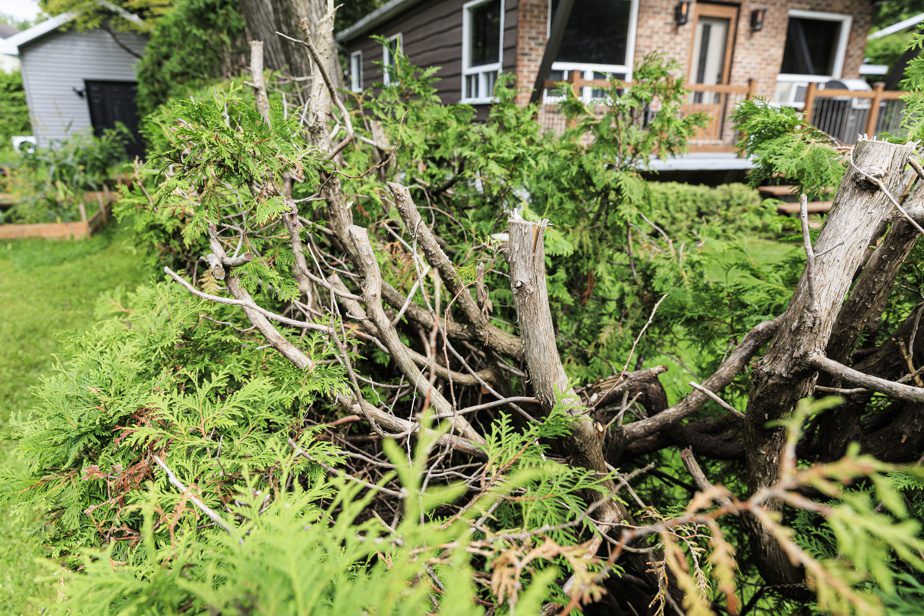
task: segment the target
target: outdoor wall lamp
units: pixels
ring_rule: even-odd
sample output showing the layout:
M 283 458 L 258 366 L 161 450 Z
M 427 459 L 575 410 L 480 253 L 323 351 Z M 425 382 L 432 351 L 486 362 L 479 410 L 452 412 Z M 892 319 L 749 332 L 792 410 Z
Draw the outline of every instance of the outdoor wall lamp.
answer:
M 85 90 L 81 89 L 77 89 L 76 87 L 72 87 L 72 89 L 77 96 L 81 98 L 85 98 Z
M 767 9 L 765 8 L 756 8 L 751 11 L 750 20 L 750 28 L 752 32 L 758 32 L 763 29 L 766 17 Z
M 675 21 L 677 26 L 681 26 L 686 25 L 689 21 L 689 15 L 691 6 L 691 2 L 687 0 L 680 0 L 675 7 Z

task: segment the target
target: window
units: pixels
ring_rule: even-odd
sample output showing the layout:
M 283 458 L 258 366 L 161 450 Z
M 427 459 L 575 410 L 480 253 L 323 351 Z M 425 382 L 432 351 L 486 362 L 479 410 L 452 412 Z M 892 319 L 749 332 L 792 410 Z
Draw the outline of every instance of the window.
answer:
M 468 102 L 492 102 L 494 87 L 502 65 L 503 0 L 473 0 L 463 6 L 463 71 L 462 100 Z
M 394 81 L 392 73 L 395 65 L 395 57 L 402 52 L 402 34 L 399 33 L 387 38 L 383 46 L 383 84 L 388 85 Z
M 362 57 L 362 51 L 355 51 L 350 56 L 350 70 L 351 90 L 354 92 L 361 92 L 363 88 Z
M 638 8 L 638 0 L 582 0 L 574 3 L 556 59 L 552 66 L 550 80 L 568 80 L 575 71 L 584 79 L 590 80 L 614 77 L 628 81 L 631 77 Z M 583 87 L 582 98 L 589 100 L 601 96 L 603 92 Z M 550 0 L 549 27 L 559 4 L 559 0 Z
M 777 103 L 799 106 L 804 102 L 807 85 L 812 82 L 822 83 L 831 79 L 840 77 L 852 20 L 849 15 L 792 10 L 789 14 L 784 54 L 774 99 Z

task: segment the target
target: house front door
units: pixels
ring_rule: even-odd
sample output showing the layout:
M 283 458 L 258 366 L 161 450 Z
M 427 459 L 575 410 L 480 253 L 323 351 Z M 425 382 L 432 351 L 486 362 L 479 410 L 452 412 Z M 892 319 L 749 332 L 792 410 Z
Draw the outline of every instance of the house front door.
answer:
M 113 128 L 118 124 L 125 125 L 132 137 L 126 147 L 127 152 L 131 157 L 144 155 L 143 143 L 139 129 L 139 119 L 135 100 L 136 94 L 136 84 L 132 82 L 104 81 L 94 81 L 89 80 L 85 82 L 91 120 L 95 134 L 100 135 L 105 129 Z
M 709 121 L 696 138 L 706 141 L 721 141 L 725 116 L 728 111 L 728 95 L 720 86 L 729 84 L 738 14 L 738 6 L 695 2 L 688 82 L 692 90 L 687 108 L 688 113 L 704 112 L 709 116 Z

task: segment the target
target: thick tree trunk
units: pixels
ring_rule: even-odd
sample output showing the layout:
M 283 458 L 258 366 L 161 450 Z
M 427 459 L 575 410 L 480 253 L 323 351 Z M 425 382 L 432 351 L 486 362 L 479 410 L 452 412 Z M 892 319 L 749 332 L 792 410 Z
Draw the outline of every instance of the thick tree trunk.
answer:
M 329 0 L 240 0 L 240 8 L 245 20 L 249 39 L 264 42 L 264 64 L 267 69 L 281 72 L 284 76 L 298 79 L 309 78 L 313 75 L 312 64 L 307 50 L 302 46 L 279 36 L 278 32 L 295 39 L 303 39 L 302 23 L 318 26 L 325 22 L 330 21 L 329 27 L 332 33 L 334 3 Z M 334 46 L 331 32 L 317 32 L 316 44 L 325 51 Z M 300 91 L 307 91 L 310 87 L 310 78 L 308 82 L 300 82 Z M 331 71 L 339 84 L 338 71 Z M 323 84 L 319 84 L 316 88 L 323 88 Z
M 817 373 L 809 361 L 812 354 L 827 347 L 838 313 L 875 230 L 894 208 L 887 195 L 866 176 L 877 177 L 892 194 L 901 191 L 904 169 L 914 148 L 875 141 L 859 141 L 853 153 L 855 163 L 862 172 L 849 169 L 841 184 L 831 213 L 815 247 L 814 266 L 806 268 L 765 356 L 759 362 L 750 394 L 746 419 L 746 444 L 748 481 L 751 492 L 777 483 L 785 432 L 779 428 L 768 428 L 766 424 L 789 414 L 799 400 L 811 394 Z M 751 534 L 757 562 L 761 572 L 770 583 L 789 587 L 803 584 L 803 575 L 790 562 L 775 539 L 757 524 L 751 524 Z
M 919 233 L 912 223 L 901 216 L 892 221 L 891 228 L 867 261 L 838 317 L 826 350 L 827 357 L 845 364 L 851 364 L 853 350 L 867 332 L 872 331 L 881 316 L 901 266 L 910 254 L 917 241 Z M 858 422 L 865 404 L 857 405 L 849 402 L 842 407 L 833 409 L 819 419 L 817 450 L 821 460 L 833 460 L 843 456 L 849 442 L 859 440 L 861 430 Z M 908 211 L 917 214 L 924 205 L 924 182 L 919 182 L 904 203 Z M 879 377 L 892 378 L 898 375 L 885 374 L 878 370 L 862 370 Z M 833 379 L 825 376 L 820 381 L 822 385 L 838 385 Z

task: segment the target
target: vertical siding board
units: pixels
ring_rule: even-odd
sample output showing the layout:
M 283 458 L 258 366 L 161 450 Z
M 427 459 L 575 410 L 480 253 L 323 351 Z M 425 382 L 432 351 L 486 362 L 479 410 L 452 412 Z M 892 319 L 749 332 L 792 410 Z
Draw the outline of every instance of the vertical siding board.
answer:
M 461 99 L 461 71 L 463 6 L 467 0 L 438 0 L 412 7 L 384 24 L 344 45 L 344 51 L 347 56 L 357 50 L 363 51 L 364 86 L 368 88 L 382 79 L 381 63 L 382 59 L 381 45 L 369 38 L 374 35 L 390 36 L 399 32 L 403 35 L 404 52 L 414 64 L 423 68 L 434 66 L 441 67 L 437 74 L 439 80 L 436 85 L 440 98 L 446 103 L 455 103 Z M 504 0 L 504 29 L 502 39 L 503 56 L 502 71 L 511 71 L 515 70 L 516 48 L 517 9 L 520 0 Z
M 108 33 L 98 30 L 82 31 L 57 31 L 25 45 L 20 50 L 24 85 L 34 134 L 39 144 L 44 145 L 66 138 L 69 133 L 91 127 L 88 102 L 85 95 L 82 99 L 75 91 L 84 91 L 84 80 L 136 81 L 135 66 L 137 59 L 118 46 Z M 143 37 L 128 33 L 118 33 L 119 41 L 139 53 L 143 52 L 146 43 Z

